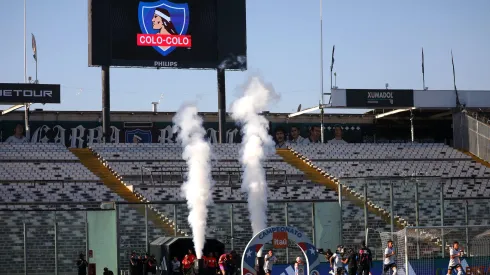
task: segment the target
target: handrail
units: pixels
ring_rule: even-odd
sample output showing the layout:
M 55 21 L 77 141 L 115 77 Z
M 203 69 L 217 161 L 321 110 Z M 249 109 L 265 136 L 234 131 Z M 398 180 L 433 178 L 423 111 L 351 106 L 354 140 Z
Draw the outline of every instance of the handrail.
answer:
M 64 202 L 59 202 L 0 202 L 0 206 L 4 205 L 9 206 L 24 206 L 33 205 L 38 206 L 43 205 L 52 206 L 75 205 L 95 205 L 103 203 L 107 203 L 107 201 L 91 202 L 76 202 L 68 201 Z M 187 204 L 187 201 L 183 200 L 170 201 L 166 200 L 166 201 L 137 202 L 118 201 L 112 202 L 116 205 L 157 205 L 155 204 L 164 205 L 174 205 Z M 310 202 L 334 202 L 339 201 L 336 199 L 298 199 L 293 202 L 303 203 Z M 214 204 L 246 204 L 249 202 L 246 200 L 215 200 Z M 268 203 L 292 203 L 288 198 L 283 200 L 268 200 Z M 0 212 L 5 210 L 0 208 Z
M 167 166 L 159 165 L 154 165 L 150 166 L 146 165 L 142 165 L 140 168 L 140 180 L 143 186 L 145 183 L 145 177 L 150 177 L 150 183 L 155 185 L 155 180 L 154 176 L 160 176 L 160 182 L 164 182 L 163 176 L 167 175 L 171 177 L 176 174 L 183 179 L 187 171 L 188 170 L 186 166 L 178 166 L 171 168 Z M 242 167 L 237 165 L 238 166 L 220 167 L 216 167 L 212 168 L 211 172 L 212 176 L 226 176 L 229 185 L 233 185 L 233 182 L 238 181 L 240 184 L 242 177 Z M 284 182 L 288 182 L 288 175 L 287 170 L 264 166 L 266 175 L 283 175 L 284 179 Z M 235 180 L 234 181 L 233 176 L 235 176 L 239 179 Z

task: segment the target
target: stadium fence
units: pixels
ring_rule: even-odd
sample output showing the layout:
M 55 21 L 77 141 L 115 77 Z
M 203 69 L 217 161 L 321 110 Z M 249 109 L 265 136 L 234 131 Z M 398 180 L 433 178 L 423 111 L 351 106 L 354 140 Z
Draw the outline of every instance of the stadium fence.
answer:
M 490 125 L 479 120 L 475 113 L 476 119 L 465 112 L 461 112 L 453 115 L 454 126 L 453 130 L 454 142 L 454 147 L 468 151 L 480 158 L 490 163 Z
M 382 259 L 383 246 L 380 234 L 374 234 L 374 231 L 396 233 L 400 229 L 393 218 L 399 216 L 407 220 L 410 226 L 462 226 L 485 223 L 490 220 L 490 197 L 480 196 L 480 182 L 487 182 L 489 178 L 442 178 L 421 176 L 413 177 L 340 178 L 340 183 L 362 194 L 367 194 L 363 197 L 389 211 L 391 219 L 385 220 L 368 211 L 350 198 L 345 197 L 335 198 L 336 194 L 332 191 L 333 196 L 326 199 L 314 198 L 301 200 L 287 195 L 281 200 L 269 200 L 268 213 L 268 224 L 293 226 L 308 234 L 319 248 L 333 248 L 340 244 L 357 249 L 362 240 L 366 240 L 373 252 L 376 259 Z M 187 222 L 188 211 L 186 201 L 153 201 L 148 203 L 114 202 L 115 210 L 102 210 L 100 206 L 101 202 L 59 202 L 55 203 L 25 202 L 0 202 L 0 231 L 9 237 L 0 242 L 3 248 L 4 254 L 0 254 L 0 270 L 9 270 L 10 274 L 25 274 L 24 269 L 30 274 L 52 274 L 67 275 L 76 274 L 74 262 L 81 251 L 87 254 L 86 239 L 86 211 L 117 211 L 119 267 L 127 270 L 129 254 L 134 250 L 141 252 L 146 251 L 148 243 L 163 235 L 163 231 L 156 227 L 146 216 L 134 209 L 131 204 L 142 204 L 158 209 L 171 219 L 176 220 L 178 228 L 190 233 L 190 228 Z M 210 217 L 208 221 L 208 237 L 218 239 L 226 245 L 227 249 L 234 249 L 240 253 L 252 236 L 248 215 L 247 202 L 243 200 L 217 200 L 210 208 Z M 331 214 L 319 212 L 324 204 L 339 206 L 342 228 L 338 240 L 326 243 L 321 240 L 323 230 L 319 220 L 326 220 L 325 216 Z M 287 263 L 294 262 L 295 257 L 302 255 L 296 247 L 291 246 L 286 250 L 276 252 L 278 258 Z M 447 193 L 451 186 L 470 186 L 475 196 L 461 196 L 461 192 Z M 298 187 L 292 185 L 285 189 L 286 194 Z M 44 255 L 42 259 L 37 255 Z M 462 239 L 466 240 L 464 233 Z

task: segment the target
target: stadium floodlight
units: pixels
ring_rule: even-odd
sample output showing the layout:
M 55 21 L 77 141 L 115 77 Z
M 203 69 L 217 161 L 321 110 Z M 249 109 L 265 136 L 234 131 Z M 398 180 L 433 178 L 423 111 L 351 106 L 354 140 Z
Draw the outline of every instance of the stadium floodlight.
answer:
M 375 118 L 377 119 L 388 116 L 394 114 L 407 111 L 413 110 L 417 109 L 414 107 L 410 107 L 412 108 L 404 109 L 398 109 L 387 112 L 380 114 L 376 115 Z
M 19 104 L 21 105 L 15 105 L 3 111 L 2 110 L 2 115 L 5 115 L 11 112 L 20 108 L 21 108 L 26 106 L 23 104 Z
M 290 118 L 298 116 L 306 113 L 310 113 L 318 110 L 326 108 L 332 105 L 330 104 L 320 104 L 320 105 L 302 110 L 298 110 L 298 112 L 292 113 L 288 115 L 288 118 Z
M 442 117 L 447 116 L 452 114 L 452 111 L 446 111 L 448 112 L 444 112 L 433 115 L 428 118 L 432 119 L 438 118 Z

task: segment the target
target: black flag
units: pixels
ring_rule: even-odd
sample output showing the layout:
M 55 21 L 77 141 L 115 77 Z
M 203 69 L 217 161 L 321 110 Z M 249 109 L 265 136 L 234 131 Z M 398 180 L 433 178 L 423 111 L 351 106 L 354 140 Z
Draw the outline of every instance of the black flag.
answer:
M 455 73 L 455 68 L 453 54 L 452 49 L 451 51 L 452 65 L 453 75 L 453 79 L 454 89 L 457 90 L 456 88 Z
M 455 70 L 455 68 L 453 54 L 452 49 L 451 51 L 452 64 L 453 76 L 453 83 L 456 96 L 456 103 L 457 107 L 461 107 L 461 102 L 460 104 L 459 96 L 456 85 Z
M 330 65 L 331 72 L 333 71 L 334 61 L 335 61 L 334 56 L 335 49 L 335 45 L 333 45 L 332 54 L 331 67 Z
M 425 73 L 424 68 L 424 55 L 423 46 L 422 49 L 422 74 L 424 74 Z
M 36 40 L 34 34 L 31 33 L 32 39 L 32 43 L 33 57 L 35 60 L 36 62 L 37 60 L 37 47 Z

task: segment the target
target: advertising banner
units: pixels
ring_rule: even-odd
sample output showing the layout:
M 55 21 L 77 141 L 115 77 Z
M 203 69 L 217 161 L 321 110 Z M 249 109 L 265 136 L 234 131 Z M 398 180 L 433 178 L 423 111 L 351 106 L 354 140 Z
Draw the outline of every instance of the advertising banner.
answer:
M 224 62 L 232 65 L 230 69 L 245 69 L 246 44 L 245 17 L 232 15 L 245 14 L 244 0 L 234 1 L 239 9 L 223 8 L 222 0 L 201 1 L 197 0 L 149 0 L 145 1 L 133 0 L 91 0 L 89 6 L 89 65 L 172 68 L 216 68 Z M 236 26 L 232 31 L 219 27 L 220 24 Z M 241 35 L 244 39 L 237 39 L 237 33 Z M 228 58 L 240 60 L 239 64 Z
M 0 83 L 0 104 L 7 103 L 60 103 L 60 85 L 52 84 L 44 84 L 4 83 Z
M 447 274 L 447 270 L 449 259 L 445 258 L 446 259 L 439 259 L 412 261 L 409 267 L 410 269 L 408 273 L 410 275 L 424 274 L 445 275 Z M 481 264 L 489 261 L 477 257 L 472 259 L 464 259 L 462 263 L 463 270 L 466 275 L 489 274 L 490 272 L 490 264 Z M 295 275 L 294 270 L 292 265 L 278 264 L 273 266 L 272 275 Z M 309 273 L 312 275 L 316 275 L 331 274 L 331 270 L 330 264 L 323 262 L 319 264 L 318 273 L 316 271 Z M 373 266 L 371 269 L 371 274 L 383 274 L 383 265 L 381 261 L 373 261 Z M 407 274 L 404 270 L 403 263 L 398 266 L 402 274 Z M 480 263 L 473 265 L 473 262 Z
M 404 90 L 382 89 L 346 89 L 346 107 L 359 108 L 406 108 L 414 106 L 414 95 L 413 90 Z
M 103 135 L 101 123 L 92 121 L 81 121 L 41 121 L 31 120 L 30 124 L 31 130 L 29 142 L 38 143 L 61 143 L 71 148 L 84 148 L 89 144 L 102 142 Z M 154 123 L 151 127 L 125 128 L 123 122 L 117 122 L 113 121 L 110 128 L 111 142 L 114 143 L 176 143 L 176 135 L 173 131 L 173 124 L 169 122 Z M 370 129 L 369 125 L 348 125 L 344 125 L 346 140 L 354 142 L 362 142 L 362 132 Z M 4 120 L 0 122 L 0 142 L 5 142 L 9 137 L 15 133 L 17 126 L 23 126 L 25 121 L 8 121 Z M 225 124 L 225 143 L 240 143 L 242 139 L 241 137 L 240 128 L 233 123 L 230 122 Z M 206 131 L 206 137 L 212 143 L 218 143 L 218 122 L 207 122 L 203 124 Z M 301 130 L 300 134 L 304 137 L 308 137 L 308 129 L 312 124 L 295 124 Z M 275 124 L 271 124 L 271 129 L 270 134 L 274 136 L 274 129 L 279 126 Z M 288 133 L 290 128 L 279 124 Z M 327 128 L 334 125 L 326 124 Z M 331 139 L 331 132 L 329 132 L 330 136 L 326 135 Z

